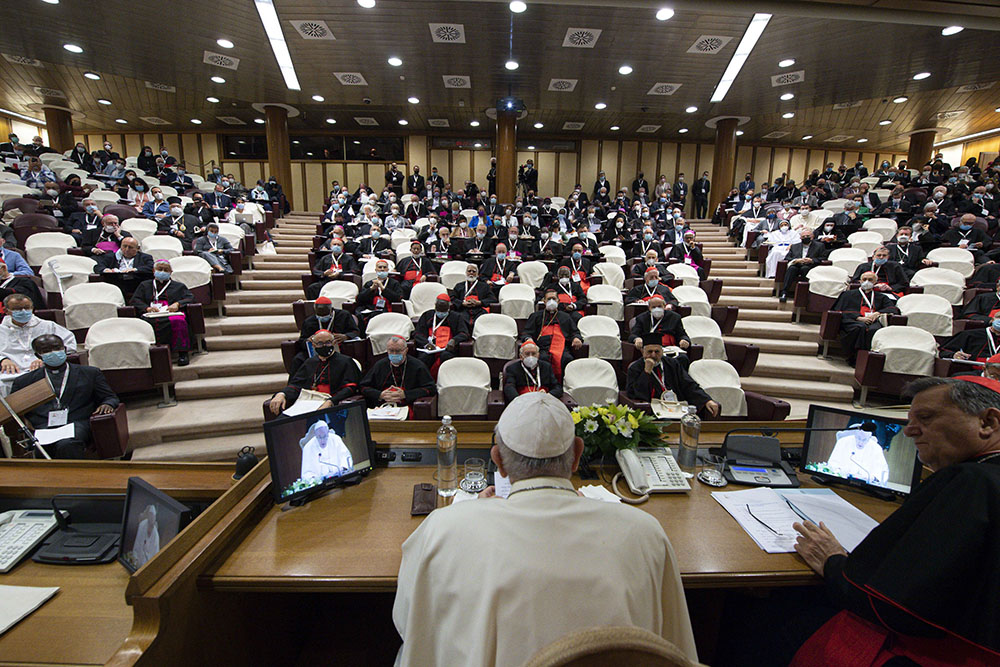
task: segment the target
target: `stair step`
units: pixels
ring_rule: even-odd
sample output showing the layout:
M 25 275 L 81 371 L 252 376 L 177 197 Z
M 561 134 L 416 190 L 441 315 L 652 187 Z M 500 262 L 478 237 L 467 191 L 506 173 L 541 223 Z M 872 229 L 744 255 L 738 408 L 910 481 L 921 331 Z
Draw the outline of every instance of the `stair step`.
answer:
M 251 290 L 243 290 L 236 294 L 231 295 L 232 301 L 227 296 L 227 304 L 232 303 L 248 304 L 249 303 L 282 303 L 286 302 L 290 303 L 293 301 L 304 298 L 304 293 L 299 282 L 299 289 Z
M 723 290 L 726 287 L 747 287 L 764 288 L 768 290 L 768 294 L 770 294 L 770 286 L 772 282 L 754 275 L 746 273 L 724 274 L 718 275 L 713 266 L 710 277 L 713 278 L 723 278 Z
M 260 433 L 263 420 L 262 403 L 271 393 L 253 395 L 191 400 L 170 408 L 158 408 L 154 405 L 142 407 L 129 407 L 129 423 L 130 445 L 133 449 L 189 437 L 208 437 L 239 434 Z
M 780 339 L 762 339 L 755 337 L 726 336 L 725 340 L 735 343 L 752 344 L 757 345 L 763 353 L 787 354 L 808 357 L 812 359 L 816 358 L 820 348 L 816 343 L 796 340 Z
M 805 365 L 799 357 L 769 353 L 761 353 L 752 376 L 802 379 L 816 381 L 826 381 L 853 386 L 854 372 L 843 360 L 817 358 Z
M 236 436 L 230 435 L 193 439 L 187 439 L 140 447 L 133 451 L 131 461 L 179 461 L 202 462 L 233 462 L 242 448 L 248 445 L 254 447 L 258 456 L 267 451 L 263 431 L 255 433 L 247 433 Z
M 311 238 L 299 237 L 282 237 L 274 239 L 276 247 L 280 248 L 301 247 L 311 251 L 313 243 Z
M 276 269 L 259 269 L 244 271 L 240 277 L 242 281 L 286 280 L 299 280 L 301 275 L 306 272 L 296 267 L 294 268 L 280 270 Z
M 739 321 L 756 321 L 779 322 L 792 322 L 793 318 L 793 313 L 789 311 L 760 309 L 756 308 L 741 308 L 739 314 Z
M 214 328 L 224 335 L 246 333 L 294 333 L 298 331 L 296 327 L 294 318 L 290 315 L 254 315 L 250 316 L 231 316 L 219 319 L 212 323 L 206 323 L 208 328 Z
M 780 305 L 777 299 L 762 299 L 758 297 L 738 296 L 723 294 L 718 301 L 718 305 L 735 306 L 739 306 L 742 312 L 742 308 L 761 309 L 771 309 L 778 310 Z
M 275 315 L 290 315 L 293 313 L 291 302 L 286 303 L 271 303 L 249 304 L 241 304 L 229 303 L 225 306 L 224 311 L 227 316 L 255 316 L 260 315 L 264 316 Z
M 309 270 L 308 261 L 304 256 L 300 261 L 293 258 L 280 257 L 281 261 L 261 261 L 261 256 L 257 255 L 254 260 L 255 268 L 251 271 L 293 271 L 299 275 Z
M 249 291 L 288 290 L 297 288 L 301 289 L 301 280 L 297 275 L 295 279 L 271 280 L 251 280 L 242 285 L 242 289 Z
M 721 294 L 725 296 L 744 296 L 767 297 L 772 297 L 772 290 L 770 287 L 760 286 L 759 283 L 755 286 L 747 286 L 734 284 L 729 281 L 724 281 Z
M 280 348 L 281 342 L 298 337 L 287 333 L 280 332 L 276 333 L 231 334 L 212 336 L 205 336 L 205 342 L 209 353 L 218 350 L 250 350 Z
M 307 260 L 307 256 L 311 249 L 311 243 L 309 247 L 301 247 L 297 246 L 276 244 L 276 248 L 277 256 L 281 257 L 282 256 L 286 257 L 293 256 L 301 256 L 303 260 Z
M 183 367 L 174 366 L 173 375 L 176 382 L 215 377 L 226 377 L 231 379 L 239 374 L 285 373 L 280 348 L 276 347 L 271 349 L 237 350 L 219 350 L 206 354 L 192 355 L 190 365 Z M 297 336 L 290 335 L 289 339 Z
M 758 337 L 762 339 L 781 339 L 805 341 L 810 341 L 816 343 L 820 342 L 818 326 L 786 322 L 753 321 L 743 319 L 741 310 L 741 316 L 734 327 L 733 335 L 743 337 Z
M 711 267 L 713 272 L 718 268 L 723 269 L 748 269 L 754 272 L 757 270 L 757 263 L 744 260 L 720 259 L 713 259 Z
M 825 400 L 836 400 L 849 402 L 853 399 L 854 393 L 853 387 L 848 385 L 822 381 L 816 381 L 781 378 L 759 377 L 741 378 L 741 384 L 744 390 L 752 391 L 776 398 L 790 397 L 798 399 L 806 399 L 811 398 Z
M 249 395 L 274 393 L 287 385 L 288 375 L 283 373 L 256 375 L 242 375 L 237 378 L 227 377 L 208 378 L 191 380 L 174 383 L 175 395 L 179 401 L 184 401 L 222 396 Z

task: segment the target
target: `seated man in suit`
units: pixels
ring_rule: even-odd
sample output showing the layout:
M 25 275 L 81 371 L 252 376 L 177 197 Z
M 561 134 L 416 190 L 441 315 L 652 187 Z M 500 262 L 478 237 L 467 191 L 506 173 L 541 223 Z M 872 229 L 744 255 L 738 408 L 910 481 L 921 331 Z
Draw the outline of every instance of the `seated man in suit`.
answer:
M 131 237 L 130 233 L 121 229 L 118 217 L 112 214 L 105 214 L 101 220 L 101 227 L 85 230 L 80 241 L 81 246 L 85 255 L 95 257 L 107 253 L 113 254 L 120 249 L 121 241 L 125 238 Z
M 648 310 L 637 315 L 632 324 L 628 338 L 628 342 L 632 343 L 641 351 L 644 334 L 655 332 L 661 334 L 661 345 L 665 347 L 676 346 L 686 351 L 690 346 L 691 342 L 684 329 L 681 316 L 672 308 L 668 308 L 666 302 L 662 297 L 654 296 L 647 301 Z M 688 367 L 689 363 L 686 354 L 679 357 L 684 368 Z
M 875 217 L 885 217 L 893 219 L 900 223 L 908 221 L 912 215 L 912 205 L 910 201 L 903 197 L 903 187 L 897 186 L 893 190 L 888 200 L 881 205 L 875 212 Z
M 195 235 L 200 232 L 200 219 L 194 215 L 185 213 L 179 197 L 168 197 L 169 215 L 158 220 L 157 225 L 157 232 L 166 234 L 174 237 L 181 241 L 183 250 L 191 250 Z
M 465 319 L 461 314 L 451 311 L 451 297 L 443 291 L 437 297 L 434 309 L 421 314 L 415 326 L 414 334 L 415 350 L 415 357 L 426 365 L 435 379 L 441 362 L 457 357 L 459 344 L 470 339 L 469 330 Z
M 11 294 L 20 294 L 28 297 L 31 301 L 34 309 L 37 310 L 46 308 L 46 303 L 37 284 L 30 278 L 26 276 L 21 276 L 10 273 L 6 264 L 0 260 L 0 299 L 4 299 Z
M 568 348 L 579 349 L 583 344 L 583 340 L 576 326 L 576 321 L 560 307 L 556 290 L 547 289 L 544 294 L 545 309 L 536 311 L 527 319 L 524 331 L 521 337 L 522 342 L 530 340 L 538 345 L 542 358 L 550 363 L 557 378 L 561 380 L 562 370 L 573 358 Z
M 990 245 L 991 240 L 984 231 L 975 227 L 976 217 L 974 213 L 966 213 L 961 216 L 958 227 L 952 227 L 942 234 L 940 238 L 943 246 L 955 247 L 965 249 L 972 253 L 975 263 L 979 264 L 988 260 L 983 251 Z
M 558 223 L 555 227 L 555 231 L 551 228 L 544 227 L 540 229 L 534 251 L 534 256 L 539 259 L 557 260 L 561 260 L 564 250 L 563 245 L 560 241 L 561 237 L 558 232 Z
M 271 397 L 269 408 L 273 415 L 277 415 L 295 403 L 305 389 L 309 399 L 323 398 L 323 402 L 318 409 L 327 408 L 357 393 L 360 374 L 358 366 L 351 357 L 339 353 L 334 334 L 325 329 L 319 329 L 308 338 L 316 354 L 305 359 L 290 377 L 288 385 Z
M 178 164 L 172 174 L 167 180 L 166 184 L 173 187 L 182 193 L 194 187 L 193 181 L 189 175 L 188 176 L 184 164 Z
M 703 415 L 718 416 L 722 407 L 711 398 L 687 372 L 679 358 L 664 357 L 661 336 L 658 332 L 647 332 L 640 338 L 642 358 L 632 362 L 627 370 L 626 393 L 630 398 L 645 402 L 657 398 L 680 401 L 696 406 Z
M 128 299 L 139 284 L 152 278 L 154 270 L 152 256 L 139 250 L 139 242 L 133 237 L 129 236 L 122 239 L 120 249 L 113 253 L 109 252 L 98 256 L 94 272 L 102 275 L 104 281 L 114 284 L 122 290 L 124 298 Z
M 567 266 L 570 270 L 570 277 L 573 282 L 578 284 L 585 293 L 589 288 L 591 284 L 589 279 L 592 269 L 591 259 L 584 256 L 584 246 L 581 242 L 576 242 L 571 245 L 570 256 L 564 259 L 559 266 Z
M 363 259 L 368 260 L 377 257 L 391 256 L 392 252 L 390 236 L 383 233 L 380 227 L 372 224 L 369 235 L 357 238 L 357 247 L 356 254 Z
M 654 253 L 654 258 L 659 256 L 662 252 L 661 244 L 657 240 L 653 227 L 646 225 L 643 230 L 641 238 L 632 245 L 632 250 L 633 256 L 650 258 L 650 251 Z
M 352 257 L 344 251 L 345 243 L 341 238 L 334 238 L 330 240 L 330 253 L 322 255 L 317 261 L 312 273 L 316 279 L 306 291 L 306 297 L 311 300 L 317 298 L 324 285 L 332 281 L 341 279 L 348 274 L 356 274 L 360 272 L 356 263 Z
M 952 358 L 958 360 L 968 360 L 985 362 L 1000 351 L 1000 316 L 987 316 L 990 325 L 986 328 L 967 329 L 951 337 L 940 346 L 939 355 L 943 358 Z
M 579 283 L 573 282 L 570 276 L 570 269 L 566 266 L 559 266 L 555 277 L 543 288 L 556 292 L 561 307 L 573 317 L 576 322 L 580 320 L 587 305 L 587 298 Z
M 375 263 L 376 276 L 362 287 L 356 299 L 355 313 L 365 325 L 369 319 L 382 312 L 391 312 L 391 303 L 400 302 L 403 298 L 402 288 L 399 282 L 394 278 L 390 277 L 389 266 L 387 260 L 381 259 Z
M 437 276 L 437 271 L 432 262 L 423 255 L 423 245 L 419 240 L 415 240 L 410 244 L 411 256 L 406 257 L 397 263 L 396 269 L 402 278 L 401 283 L 404 298 L 408 298 L 414 284 L 426 282 L 428 277 Z
M 519 351 L 520 363 L 507 366 L 504 375 L 503 389 L 505 402 L 509 403 L 520 394 L 537 391 L 547 392 L 559 399 L 563 394 L 563 387 L 556 378 L 550 362 L 540 360 L 540 352 L 538 346 L 533 342 L 528 341 L 522 344 Z
M 89 198 L 81 200 L 81 205 L 85 210 L 72 213 L 63 223 L 63 227 L 66 232 L 72 234 L 78 245 L 80 245 L 84 231 L 90 229 L 96 229 L 100 228 L 102 215 L 100 209 L 97 205 L 95 200 Z
M 158 186 L 153 186 L 150 191 L 154 201 L 145 202 L 141 211 L 142 216 L 159 223 L 164 218 L 169 217 L 169 206 L 165 199 L 165 195 Z
M 204 200 L 209 205 L 213 215 L 218 220 L 224 218 L 232 208 L 233 205 L 231 197 L 225 193 L 225 187 L 221 182 L 216 184 L 214 191 L 205 196 Z
M 986 197 L 986 190 L 985 186 L 978 186 L 973 191 L 970 196 L 959 202 L 956 208 L 959 213 L 970 213 L 975 216 L 983 218 L 987 221 L 988 229 L 995 229 L 997 224 L 998 206 L 996 200 Z
M 427 367 L 420 360 L 408 357 L 406 340 L 398 335 L 389 339 L 386 345 L 387 356 L 379 360 L 366 372 L 361 381 L 361 389 L 368 406 L 372 408 L 385 404 L 400 406 L 410 406 L 410 414 L 412 418 L 412 404 L 418 399 L 436 395 L 436 385 Z
M 978 294 L 963 308 L 961 318 L 989 322 L 1000 312 L 1000 283 L 998 283 L 995 291 Z
M 672 309 L 679 305 L 670 287 L 666 284 L 660 281 L 660 270 L 654 266 L 647 268 L 641 282 L 637 283 L 627 294 L 624 301 L 626 305 L 634 303 L 647 303 L 652 299 L 657 297 L 663 299 L 668 309 Z
M 207 261 L 215 272 L 228 274 L 234 272 L 228 258 L 228 254 L 233 248 L 229 240 L 219 234 L 219 225 L 213 222 L 207 226 L 206 233 L 195 238 L 193 245 L 194 252 Z
M 479 277 L 479 271 L 475 264 L 469 263 L 466 268 L 466 280 L 455 285 L 451 292 L 452 310 L 464 316 L 470 331 L 476 319 L 483 314 L 492 306 L 498 305 L 498 301 L 488 283 Z
M 90 437 L 90 415 L 111 414 L 120 403 L 98 367 L 67 364 L 67 349 L 64 341 L 59 335 L 43 334 L 32 340 L 32 349 L 41 364 L 29 372 L 15 379 L 12 386 L 12 393 L 43 379 L 47 379 L 56 395 L 52 400 L 33 409 L 25 415 L 35 430 L 73 425 L 73 436 L 60 439 L 44 447 L 51 457 L 77 459 L 84 458 Z
M 807 276 L 810 270 L 827 258 L 831 250 L 827 243 L 813 240 L 813 232 L 808 227 L 804 227 L 799 230 L 800 242 L 790 246 L 786 258 L 788 262 L 781 291 L 778 299 L 782 304 L 787 301 L 789 294 L 794 292 L 796 284 Z
M 517 276 L 517 267 L 520 261 L 510 257 L 507 252 L 507 247 L 505 243 L 499 241 L 494 247 L 494 256 L 486 260 L 480 267 L 480 272 L 496 295 L 502 286 L 514 281 Z
M 899 314 L 898 310 L 895 306 L 895 297 L 885 292 L 875 290 L 877 275 L 871 271 L 864 271 L 860 277 L 861 281 L 859 289 L 848 290 L 841 293 L 830 310 L 842 312 L 840 343 L 849 366 L 855 366 L 858 350 L 869 350 L 874 333 L 883 326 L 880 321 L 880 314 Z
M 889 260 L 889 250 L 883 246 L 874 250 L 872 264 L 865 263 L 858 266 L 851 281 L 859 281 L 864 273 L 873 273 L 875 277 L 875 290 L 883 292 L 901 293 L 909 284 L 909 280 L 899 263 Z
M 168 260 L 159 260 L 154 262 L 154 278 L 138 284 L 128 305 L 132 306 L 153 326 L 157 342 L 170 345 L 171 350 L 178 353 L 178 366 L 185 366 L 189 364 L 190 332 L 185 314 L 181 310 L 181 306 L 194 302 L 194 296 L 183 282 L 172 280 L 172 268 Z M 160 313 L 171 313 L 168 315 L 157 315 Z
M 324 330 L 329 331 L 333 336 L 333 341 L 338 347 L 346 340 L 360 338 L 360 330 L 354 316 L 345 310 L 334 308 L 331 299 L 321 296 L 314 301 L 314 313 L 305 318 L 301 326 L 300 335 L 296 345 L 297 353 L 290 366 L 290 374 L 294 375 L 299 367 L 309 356 L 306 344 L 317 331 Z
M 897 262 L 901 267 L 908 280 L 912 279 L 915 272 L 934 263 L 930 260 L 926 259 L 924 251 L 918 243 L 912 242 L 912 228 L 908 226 L 902 226 L 897 229 L 895 240 L 886 245 L 889 251 L 889 260 Z

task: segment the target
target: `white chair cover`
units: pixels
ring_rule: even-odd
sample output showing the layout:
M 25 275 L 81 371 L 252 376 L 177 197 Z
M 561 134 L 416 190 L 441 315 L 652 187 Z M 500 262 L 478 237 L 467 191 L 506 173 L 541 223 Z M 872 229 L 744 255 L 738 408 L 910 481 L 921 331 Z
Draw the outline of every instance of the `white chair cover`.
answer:
M 933 336 L 925 330 L 910 326 L 888 326 L 876 331 L 872 339 L 871 350 L 886 355 L 884 372 L 928 376 L 933 374 L 934 362 L 937 355 L 937 344 Z
M 353 281 L 343 280 L 332 280 L 325 284 L 320 291 L 320 296 L 326 297 L 330 299 L 334 308 L 342 309 L 345 302 L 356 300 L 360 288 Z
M 881 178 L 872 176 L 868 176 L 861 179 L 860 183 L 865 183 L 871 186 L 877 185 Z
M 227 223 L 219 222 L 219 234 L 221 236 L 229 241 L 233 248 L 239 250 L 241 247 L 242 241 L 245 236 L 244 230 L 238 225 L 231 223 Z
M 390 338 L 399 335 L 408 341 L 415 327 L 410 318 L 401 313 L 388 312 L 378 314 L 369 321 L 366 332 L 371 344 L 373 354 L 377 355 L 386 352 L 386 344 Z
M 626 264 L 627 260 L 625 251 L 621 247 L 610 245 L 600 246 L 599 250 L 606 262 L 610 262 L 622 267 Z
M 817 266 L 810 271 L 807 277 L 810 292 L 819 295 L 835 298 L 841 294 L 846 289 L 850 276 L 846 270 L 837 266 Z
M 601 315 L 588 315 L 581 318 L 577 324 L 584 341 L 589 347 L 589 358 L 595 358 L 617 360 L 622 359 L 621 332 L 618 323 L 612 318 Z
M 396 261 L 399 262 L 408 257 L 412 256 L 412 252 L 410 251 L 409 247 L 405 245 L 400 245 L 395 251 Z
M 691 307 L 691 316 L 711 317 L 711 305 L 705 291 L 699 287 L 695 286 L 681 285 L 672 290 L 674 296 L 680 305 Z
M 38 156 L 43 165 L 48 166 L 55 162 L 59 162 L 64 160 L 64 156 L 58 153 L 45 153 L 39 156 Z
M 137 156 L 129 156 L 125 158 L 127 168 L 137 168 Z
M 410 299 L 404 299 L 404 305 L 407 311 L 408 316 L 412 318 L 417 318 L 424 313 L 434 309 L 436 300 L 438 295 L 446 291 L 441 283 L 424 282 L 415 284 L 412 288 Z
M 13 183 L 2 183 L 0 186 L 0 195 L 5 195 L 17 197 L 35 193 L 36 190 L 27 186 Z
M 693 344 L 700 345 L 704 348 L 703 359 L 727 359 L 725 347 L 720 326 L 712 318 L 692 315 L 681 319 L 684 329 Z
M 697 287 L 700 283 L 700 278 L 696 269 L 689 265 L 681 263 L 669 264 L 667 269 L 675 279 L 680 280 L 683 285 Z
M 41 266 L 45 260 L 54 256 L 66 254 L 68 249 L 77 247 L 76 240 L 69 234 L 58 232 L 38 232 L 28 237 L 25 242 L 25 247 L 27 263 L 31 266 Z
M 615 320 L 622 320 L 624 315 L 624 306 L 622 293 L 620 289 L 611 285 L 602 284 L 600 285 L 592 285 L 588 290 L 586 294 L 589 303 L 597 304 L 597 314 L 605 316 Z
M 174 187 L 165 185 L 159 185 L 153 187 L 159 187 L 165 198 L 177 196 L 178 192 Z M 247 207 L 251 206 L 248 202 Z
M 362 283 L 365 284 L 376 277 L 376 263 L 381 260 L 374 258 L 367 261 L 363 267 L 362 274 Z M 389 273 L 395 271 L 395 263 L 391 260 L 386 259 Z
M 87 283 L 96 265 L 96 260 L 88 257 L 67 254 L 50 257 L 42 264 L 40 272 L 44 289 L 48 292 L 59 292 L 61 279 L 62 290 L 66 290 L 75 285 Z M 59 280 L 55 277 L 58 273 Z
M 891 198 L 892 190 L 887 188 L 883 188 L 881 189 L 872 189 L 871 193 L 876 195 L 882 203 L 883 202 L 887 201 Z
M 179 257 L 183 254 L 183 245 L 178 237 L 167 235 L 152 235 L 144 238 L 140 244 L 142 252 L 149 254 L 156 260 L 163 259 L 170 260 Z
M 472 334 L 474 344 L 473 353 L 476 358 L 488 358 L 509 360 L 517 357 L 517 324 L 512 317 L 502 314 L 487 313 L 478 317 L 475 321 Z
M 103 370 L 118 369 L 135 369 L 150 368 L 149 346 L 155 343 L 154 329 L 150 323 L 140 318 L 112 318 L 95 322 L 89 329 L 84 343 L 88 353 L 88 363 Z
M 564 207 L 566 203 L 566 199 L 562 197 L 558 196 L 550 197 L 550 201 L 553 207 L 557 208 L 556 209 Z
M 548 272 L 547 266 L 542 261 L 529 261 L 520 263 L 517 267 L 517 273 L 521 284 L 529 286 L 533 289 L 540 289 Z
M 439 367 L 437 380 L 438 396 L 438 416 L 453 416 L 486 415 L 487 405 L 491 381 L 490 369 L 486 362 L 480 359 L 463 357 L 456 357 L 443 362 Z
M 847 240 L 852 248 L 863 250 L 866 254 L 866 258 L 871 256 L 876 249 L 884 244 L 883 236 L 880 232 L 870 231 L 857 231 L 848 236 Z
M 927 259 L 936 262 L 939 268 L 950 269 L 959 273 L 966 279 L 972 276 L 975 270 L 974 256 L 970 251 L 962 248 L 952 247 L 941 247 L 931 250 L 927 255 Z
M 439 273 L 440 277 L 441 283 L 447 289 L 452 289 L 458 284 L 466 280 L 465 273 L 469 265 L 466 261 L 448 261 L 443 264 Z
M 951 336 L 953 332 L 953 309 L 950 303 L 944 297 L 933 294 L 907 294 L 897 300 L 896 304 L 902 314 L 908 318 L 906 325 L 922 329 L 935 336 Z
M 823 202 L 822 208 L 833 213 L 839 213 L 844 210 L 844 206 L 848 200 L 844 198 L 840 198 Z
M 588 358 L 572 360 L 564 369 L 563 386 L 566 393 L 580 406 L 605 405 L 609 400 L 617 402 L 619 389 L 616 374 L 611 364 L 603 359 Z
M 888 242 L 895 236 L 898 226 L 895 220 L 884 218 L 871 218 L 863 224 L 863 230 L 870 232 L 874 232 L 880 234 L 883 242 Z
M 125 305 L 121 291 L 117 286 L 107 283 L 82 283 L 71 287 L 64 292 L 63 299 L 63 305 L 66 321 L 66 327 L 71 330 L 88 328 L 99 321 L 118 317 L 117 308 Z
M 713 400 L 721 405 L 721 416 L 747 416 L 747 406 L 745 393 L 741 386 L 740 379 L 735 368 L 726 361 L 715 359 L 701 359 L 690 363 L 689 374 Z
M 911 280 L 911 286 L 924 287 L 924 294 L 935 294 L 943 297 L 953 305 L 961 305 L 965 286 L 965 280 L 961 273 L 951 269 L 936 267 L 927 267 L 917 271 Z
M 89 198 L 94 200 L 99 207 L 109 204 L 114 204 L 119 201 L 119 197 L 116 193 L 108 191 L 99 190 L 93 191 L 88 195 Z
M 19 185 L 21 182 L 20 176 L 17 174 L 9 172 L 0 172 L 0 182 L 7 183 L 16 181 Z
M 610 285 L 621 291 L 623 288 L 625 275 L 621 265 L 611 262 L 602 262 L 597 264 L 593 268 L 593 275 L 602 275 L 604 285 Z
M 211 264 L 199 256 L 179 256 L 169 260 L 172 271 L 172 280 L 182 283 L 190 289 L 196 288 L 210 283 L 212 274 Z
M 81 180 L 89 176 L 87 172 L 80 169 L 78 167 L 74 162 L 72 167 L 57 165 L 53 166 L 52 170 L 61 181 L 65 181 L 72 176 L 78 176 Z
M 858 267 L 862 264 L 866 263 L 870 254 L 863 249 L 851 247 L 849 248 L 839 248 L 832 251 L 829 256 L 829 260 L 834 267 L 844 270 L 848 275 L 848 277 L 852 276 Z M 808 278 L 813 274 L 811 270 Z M 816 267 L 813 271 L 819 268 L 825 267 Z
M 528 318 L 535 309 L 536 299 L 534 288 L 523 283 L 510 283 L 501 287 L 498 297 L 501 308 L 501 313 L 514 318 Z
M 137 239 L 140 245 L 145 238 L 154 235 L 157 229 L 157 223 L 151 220 L 144 218 L 129 218 L 121 223 L 121 229 L 127 232 Z
M 416 231 L 409 228 L 401 228 L 393 231 L 390 237 L 390 245 L 394 251 L 401 245 L 407 245 L 416 238 Z

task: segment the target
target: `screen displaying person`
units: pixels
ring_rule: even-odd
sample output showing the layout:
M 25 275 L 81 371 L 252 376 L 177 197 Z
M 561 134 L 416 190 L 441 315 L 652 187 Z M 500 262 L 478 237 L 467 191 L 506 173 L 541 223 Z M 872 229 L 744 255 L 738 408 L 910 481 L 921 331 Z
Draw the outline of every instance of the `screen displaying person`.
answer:
M 145 508 L 140 516 L 140 522 L 137 530 L 132 552 L 132 560 L 136 568 L 141 567 L 159 551 L 160 545 L 159 530 L 156 517 L 157 512 L 155 504 L 150 504 Z
M 837 440 L 827 465 L 830 470 L 841 477 L 859 479 L 875 485 L 885 486 L 888 479 L 889 471 L 883 448 L 875 436 L 876 427 L 872 424 L 868 423 L 858 426 L 853 426 L 846 430 L 835 433 Z
M 341 437 L 335 432 L 331 432 L 328 424 L 321 420 L 314 423 L 302 441 L 301 479 L 319 481 L 327 478 L 340 476 L 353 470 L 354 466 L 351 454 Z

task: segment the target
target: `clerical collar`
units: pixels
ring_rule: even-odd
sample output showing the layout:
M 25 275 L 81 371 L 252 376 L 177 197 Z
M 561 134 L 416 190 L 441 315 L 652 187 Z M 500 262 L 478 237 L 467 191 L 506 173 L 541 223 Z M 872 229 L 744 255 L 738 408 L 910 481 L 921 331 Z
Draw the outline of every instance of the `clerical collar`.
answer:
M 566 491 L 576 494 L 576 490 L 568 478 L 554 477 L 542 476 L 519 480 L 513 483 L 508 498 L 516 494 L 530 491 L 545 490 L 553 490 Z

